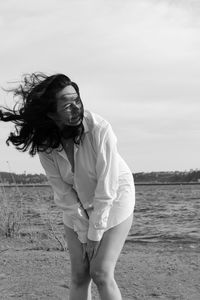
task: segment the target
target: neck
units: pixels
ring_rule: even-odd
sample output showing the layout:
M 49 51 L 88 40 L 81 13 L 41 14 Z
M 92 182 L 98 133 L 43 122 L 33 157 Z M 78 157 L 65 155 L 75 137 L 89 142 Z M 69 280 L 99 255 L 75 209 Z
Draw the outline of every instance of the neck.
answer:
M 73 139 L 80 135 L 81 130 L 82 132 L 82 126 L 83 128 L 82 121 L 79 125 L 73 126 L 66 126 L 61 130 L 60 131 L 61 137 L 65 139 L 66 140 L 75 140 Z

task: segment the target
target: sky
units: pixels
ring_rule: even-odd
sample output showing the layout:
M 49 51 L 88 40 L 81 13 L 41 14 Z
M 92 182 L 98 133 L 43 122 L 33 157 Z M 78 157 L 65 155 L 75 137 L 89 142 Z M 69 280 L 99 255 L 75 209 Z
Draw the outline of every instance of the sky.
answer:
M 85 108 L 102 116 L 110 122 L 117 136 L 119 152 L 128 164 L 133 173 L 138 172 L 187 170 L 199 168 L 200 132 L 200 83 L 200 5 L 199 0 L 55 0 L 9 0 L 0 2 L 0 32 L 1 36 L 0 59 L 0 105 L 12 107 L 15 103 L 12 95 L 5 92 L 2 88 L 8 88 L 19 82 L 24 74 L 40 71 L 50 75 L 57 73 L 64 73 L 79 85 L 82 98 Z M 4 143 L 10 132 L 14 130 L 13 124 L 0 122 L 0 171 L 23 173 L 44 173 L 37 156 L 33 158 L 27 153 L 22 153 L 16 150 L 12 145 L 8 146 Z

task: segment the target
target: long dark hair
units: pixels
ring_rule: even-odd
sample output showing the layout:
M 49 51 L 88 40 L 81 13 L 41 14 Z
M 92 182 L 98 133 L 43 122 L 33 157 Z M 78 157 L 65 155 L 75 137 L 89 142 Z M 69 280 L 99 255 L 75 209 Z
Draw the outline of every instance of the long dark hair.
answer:
M 30 155 L 34 156 L 38 151 L 50 151 L 56 148 L 62 149 L 61 138 L 62 138 L 60 130 L 57 126 L 46 114 L 50 112 L 56 112 L 56 95 L 60 90 L 69 85 L 72 85 L 80 98 L 80 94 L 78 85 L 70 80 L 70 78 L 63 74 L 56 74 L 49 76 L 42 73 L 31 73 L 33 74 L 24 75 L 22 81 L 18 87 L 7 91 L 14 93 L 14 97 L 19 98 L 12 109 L 3 107 L 0 111 L 0 120 L 7 122 L 12 121 L 15 125 L 15 132 L 10 132 L 10 134 L 6 141 L 8 146 L 10 141 L 17 149 L 24 152 L 29 150 Z M 82 122 L 77 126 L 68 126 L 67 130 L 68 132 L 68 137 L 73 139 L 76 144 L 79 144 L 84 130 Z

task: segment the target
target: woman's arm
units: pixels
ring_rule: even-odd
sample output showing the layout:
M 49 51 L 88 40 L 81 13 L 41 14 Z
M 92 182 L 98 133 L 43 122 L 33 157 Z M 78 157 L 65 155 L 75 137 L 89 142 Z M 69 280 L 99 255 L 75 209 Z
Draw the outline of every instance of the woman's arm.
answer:
M 93 203 L 94 209 L 90 217 L 89 223 L 88 238 L 94 241 L 100 241 L 107 226 L 109 214 L 118 189 L 118 182 L 119 170 L 117 146 L 117 140 L 115 135 L 112 130 L 111 126 L 108 124 L 104 129 L 100 131 L 99 136 L 96 137 L 97 141 L 97 148 L 98 150 L 96 166 L 97 182 Z
M 82 243 L 86 243 L 87 239 L 88 224 L 88 220 L 82 207 L 80 206 L 78 197 L 76 192 L 71 185 L 63 181 L 60 175 L 58 168 L 55 164 L 51 154 L 48 154 L 44 152 L 39 152 L 39 158 L 47 176 L 49 182 L 52 187 L 54 194 L 54 202 L 64 211 L 65 217 L 70 217 L 73 221 L 74 230 L 77 232 L 79 239 Z
M 77 196 L 71 185 L 68 184 L 62 180 L 58 167 L 55 164 L 52 155 L 44 152 L 39 152 L 39 158 L 42 165 L 44 169 L 49 182 L 51 185 L 53 189 L 54 195 L 54 200 L 56 204 L 64 210 L 67 206 L 77 203 Z

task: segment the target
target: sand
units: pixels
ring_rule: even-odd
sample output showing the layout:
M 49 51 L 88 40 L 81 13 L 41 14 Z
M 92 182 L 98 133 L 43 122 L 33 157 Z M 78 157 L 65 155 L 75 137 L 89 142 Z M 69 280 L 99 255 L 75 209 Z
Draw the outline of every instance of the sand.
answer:
M 127 241 L 120 256 L 116 269 L 116 279 L 122 293 L 124 300 L 154 300 L 152 299 L 161 300 L 173 299 L 186 300 L 200 300 L 200 245 L 181 245 L 150 243 L 134 243 L 131 241 Z M 68 251 L 59 251 L 55 248 L 51 247 L 44 249 L 37 247 L 29 242 L 21 239 L 2 239 L 0 241 L 0 299 L 43 300 L 51 299 L 54 300 L 68 299 L 69 286 L 70 282 L 70 264 Z M 93 287 L 93 300 L 99 299 L 95 285 Z

